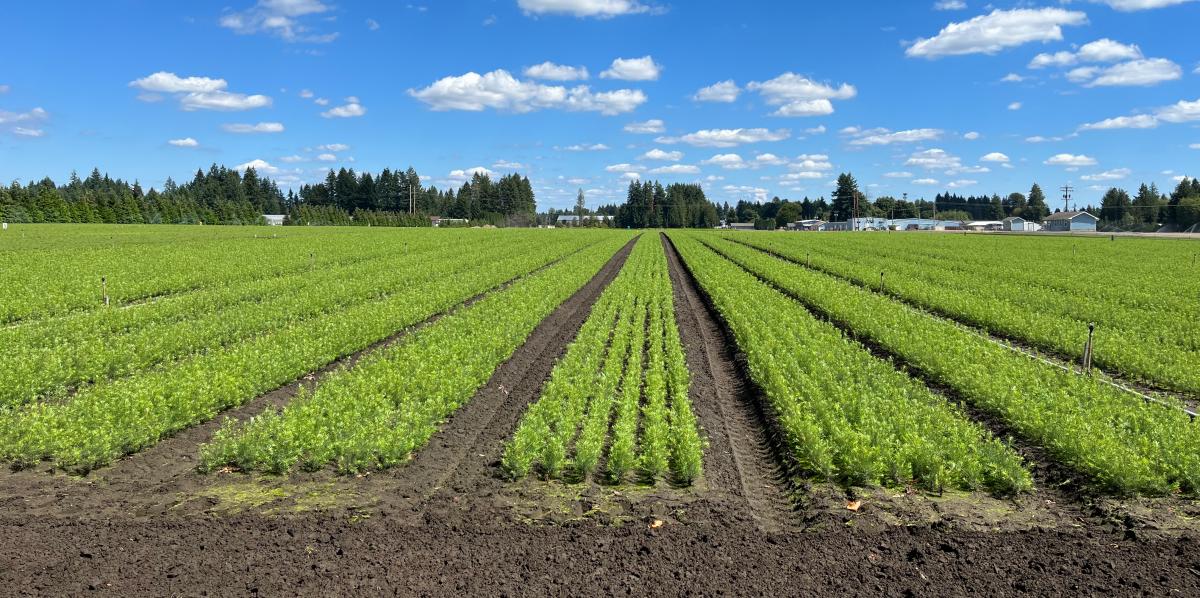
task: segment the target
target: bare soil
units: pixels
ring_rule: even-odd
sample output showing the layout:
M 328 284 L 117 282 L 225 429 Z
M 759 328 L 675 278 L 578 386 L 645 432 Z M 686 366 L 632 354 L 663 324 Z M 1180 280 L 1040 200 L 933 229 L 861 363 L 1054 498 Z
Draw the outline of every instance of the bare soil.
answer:
M 707 439 L 704 477 L 691 488 L 504 480 L 497 463 L 504 443 L 585 320 L 595 300 L 620 269 L 632 246 L 626 246 L 591 282 L 556 310 L 410 463 L 389 471 L 353 478 L 322 472 L 280 478 L 230 473 L 203 475 L 195 472 L 196 449 L 216 428 L 200 426 L 82 479 L 35 470 L 0 475 L 0 595 L 430 595 L 608 595 L 619 594 L 856 595 L 1171 594 L 1200 595 L 1200 534 L 1180 523 L 1197 515 L 1191 503 L 1140 501 L 1106 501 L 1107 517 L 1074 505 L 1066 514 L 1042 494 L 1015 501 L 965 494 L 932 496 L 905 489 L 848 490 L 825 485 L 796 485 L 787 474 L 787 458 L 772 438 L 770 415 L 742 370 L 728 332 L 667 242 L 678 319 L 693 380 L 691 397 Z M 240 411 L 239 417 L 287 400 L 294 383 Z M 856 512 L 845 508 L 849 499 L 862 501 Z

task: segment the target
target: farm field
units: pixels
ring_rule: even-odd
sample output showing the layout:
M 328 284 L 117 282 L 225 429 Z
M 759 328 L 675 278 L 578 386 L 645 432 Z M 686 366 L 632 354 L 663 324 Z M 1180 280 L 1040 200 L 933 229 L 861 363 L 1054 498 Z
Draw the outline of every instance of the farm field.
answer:
M 405 593 L 797 593 L 1199 593 L 1200 433 L 1188 413 L 1200 399 L 1200 335 L 1194 242 L 1168 240 L 889 233 L 733 233 L 691 230 L 423 229 L 94 225 L 14 225 L 0 235 L 0 364 L 0 582 L 31 594 L 193 594 L 219 587 L 271 594 L 387 591 Z M 1078 371 L 1089 322 L 1096 324 L 1092 375 Z

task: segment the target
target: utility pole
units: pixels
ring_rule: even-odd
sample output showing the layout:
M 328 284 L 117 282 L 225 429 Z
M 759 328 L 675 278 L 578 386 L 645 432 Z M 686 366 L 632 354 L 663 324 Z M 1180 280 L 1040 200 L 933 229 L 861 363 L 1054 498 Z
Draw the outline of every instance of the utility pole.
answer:
M 1070 211 L 1070 203 L 1071 195 L 1074 190 L 1072 186 L 1067 185 L 1060 188 L 1063 193 L 1064 207 L 1064 211 Z

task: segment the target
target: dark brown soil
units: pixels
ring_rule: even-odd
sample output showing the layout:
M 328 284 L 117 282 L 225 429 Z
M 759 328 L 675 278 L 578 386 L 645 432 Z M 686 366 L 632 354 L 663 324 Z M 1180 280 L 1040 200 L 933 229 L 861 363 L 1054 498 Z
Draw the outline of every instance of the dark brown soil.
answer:
M 276 478 L 231 473 L 200 475 L 193 470 L 196 446 L 212 432 L 176 435 L 158 459 L 138 463 L 136 457 L 82 479 L 29 471 L 0 477 L 0 595 L 445 595 L 577 595 L 650 594 L 825 595 L 1200 594 L 1200 549 L 1195 532 L 1154 530 L 1150 525 L 1065 524 L 1061 519 L 1032 517 L 1028 505 L 1016 505 L 985 525 L 980 512 L 1001 510 L 1001 502 L 973 496 L 929 497 L 889 489 L 863 495 L 864 505 L 857 513 L 843 509 L 841 489 L 809 486 L 794 510 L 754 392 L 735 364 L 721 325 L 669 247 L 678 318 L 693 379 L 692 400 L 709 441 L 703 480 L 693 488 L 601 486 L 531 480 L 514 484 L 501 478 L 497 462 L 504 442 L 587 316 L 594 301 L 619 270 L 632 246 L 626 246 L 587 286 L 556 310 L 408 465 L 365 477 L 340 477 L 329 472 Z M 1142 514 L 1154 506 L 1139 503 Z

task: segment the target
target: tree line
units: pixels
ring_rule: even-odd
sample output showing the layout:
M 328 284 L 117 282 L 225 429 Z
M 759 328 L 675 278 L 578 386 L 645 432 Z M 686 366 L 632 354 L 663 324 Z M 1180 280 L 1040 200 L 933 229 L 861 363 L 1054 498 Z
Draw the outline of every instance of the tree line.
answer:
M 348 169 L 331 170 L 323 182 L 303 185 L 298 192 L 289 190 L 285 195 L 274 180 L 259 175 L 253 167 L 242 171 L 213 164 L 208 171 L 198 170 L 192 180 L 181 184 L 168 177 L 162 188 L 144 191 L 139 183 L 115 179 L 94 169 L 85 180 L 72 173 L 67 183 L 60 185 L 48 177 L 23 185 L 15 181 L 9 187 L 0 187 L 0 219 L 6 222 L 220 224 L 262 224 L 265 214 L 285 214 L 287 224 L 405 226 L 429 226 L 432 217 L 460 218 L 480 223 L 523 225 L 532 224 L 536 201 L 529 179 L 516 174 L 505 175 L 495 182 L 487 173 L 477 173 L 459 189 L 440 190 L 433 186 L 425 187 L 412 167 L 405 171 L 386 169 L 377 176 Z

